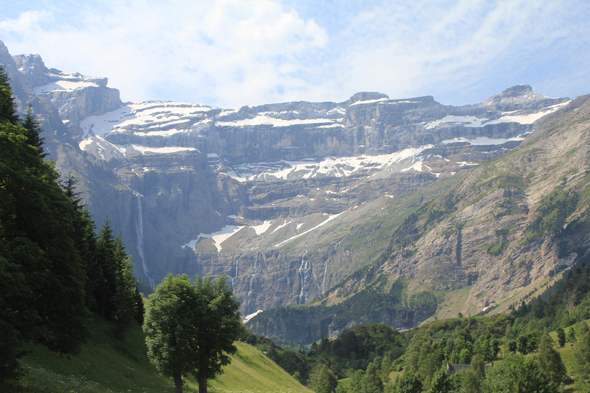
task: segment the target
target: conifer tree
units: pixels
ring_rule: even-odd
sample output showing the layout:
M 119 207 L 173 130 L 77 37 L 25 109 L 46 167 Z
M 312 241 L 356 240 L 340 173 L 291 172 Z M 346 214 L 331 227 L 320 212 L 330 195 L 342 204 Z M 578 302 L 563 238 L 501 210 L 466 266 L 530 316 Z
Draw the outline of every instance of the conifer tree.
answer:
M 319 393 L 333 393 L 336 389 L 338 382 L 335 376 L 331 370 L 327 366 L 320 364 L 314 371 L 311 376 L 310 381 L 310 385 L 314 392 Z
M 42 344 L 55 353 L 75 353 L 89 335 L 87 326 L 89 315 L 84 302 L 84 286 L 86 277 L 80 254 L 75 245 L 73 224 L 77 214 L 57 181 L 59 176 L 51 164 L 44 162 L 37 149 L 28 143 L 27 130 L 19 123 L 6 74 L 0 72 L 0 272 L 0 365 L 0 389 L 6 379 L 21 376 L 19 359 L 24 354 L 23 347 L 28 343 Z
M 575 344 L 572 358 L 574 362 L 572 362 L 575 378 L 575 384 L 576 388 L 579 392 L 586 393 L 590 392 L 590 333 L 587 333 L 582 336 L 580 336 Z
M 122 338 L 125 330 L 135 319 L 137 312 L 136 293 L 137 285 L 136 280 L 132 273 L 133 265 L 131 261 L 131 257 L 127 256 L 121 237 L 117 236 L 115 239 L 115 251 L 116 273 L 115 280 L 116 286 L 115 293 L 113 297 L 113 319 L 115 322 L 114 337 Z
M 113 320 L 115 311 L 113 300 L 116 295 L 117 285 L 117 263 L 115 237 L 108 218 L 103 225 L 99 233 L 97 245 L 97 255 L 98 275 L 95 296 L 97 304 L 97 309 L 98 313 Z
M 136 322 L 140 325 L 143 325 L 144 319 L 145 310 L 143 301 L 143 297 L 141 293 L 138 288 L 137 286 L 135 289 L 135 294 L 134 298 L 135 304 L 135 311 L 134 318 Z
M 564 347 L 566 342 L 566 338 L 565 331 L 562 329 L 564 328 L 559 327 L 557 330 L 558 344 L 559 342 L 560 347 Z
M 567 332 L 567 340 L 571 345 L 572 346 L 575 344 L 576 340 L 576 331 L 574 327 L 575 326 L 570 326 Z
M 559 353 L 554 348 L 554 342 L 549 335 L 544 335 L 541 339 L 538 356 L 540 369 L 550 377 L 556 390 L 559 387 L 561 383 L 565 382 L 567 378 L 567 371 Z
M 5 71 L 4 67 L 0 65 L 0 121 L 6 121 L 14 125 L 18 124 L 19 121 L 18 116 L 16 113 L 16 105 L 12 97 L 12 90 L 9 83 L 9 78 Z
M 37 149 L 37 153 L 40 157 L 44 157 L 47 155 L 44 153 L 43 144 L 44 138 L 41 138 L 40 135 L 42 131 L 41 127 L 33 114 L 32 105 L 29 104 L 28 110 L 22 125 L 26 129 L 27 143 Z

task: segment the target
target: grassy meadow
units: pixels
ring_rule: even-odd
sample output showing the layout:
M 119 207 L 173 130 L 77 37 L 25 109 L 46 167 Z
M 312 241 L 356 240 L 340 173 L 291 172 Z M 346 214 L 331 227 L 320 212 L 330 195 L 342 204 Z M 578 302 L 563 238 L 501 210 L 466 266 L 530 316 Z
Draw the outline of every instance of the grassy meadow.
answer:
M 104 392 L 125 393 L 162 393 L 175 391 L 172 380 L 161 376 L 149 361 L 142 331 L 137 325 L 128 331 L 124 340 L 118 340 L 112 337 L 110 324 L 105 320 L 97 319 L 91 328 L 93 337 L 83 348 L 80 354 L 73 356 L 60 356 L 52 353 L 41 347 L 30 347 L 30 352 L 22 361 L 27 373 L 19 386 L 11 386 L 9 391 L 21 393 L 100 393 Z M 209 381 L 209 392 L 278 392 L 307 393 L 311 392 L 258 350 L 244 343 L 237 342 L 238 352 L 233 356 L 232 363 L 225 368 L 225 373 L 214 380 Z M 198 382 L 190 377 L 185 380 L 184 392 L 198 392 Z

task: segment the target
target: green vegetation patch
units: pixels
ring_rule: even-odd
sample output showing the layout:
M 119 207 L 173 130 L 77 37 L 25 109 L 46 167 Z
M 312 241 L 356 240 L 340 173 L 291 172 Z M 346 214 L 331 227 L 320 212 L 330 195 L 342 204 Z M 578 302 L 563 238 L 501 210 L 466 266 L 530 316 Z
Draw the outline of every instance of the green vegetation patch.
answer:
M 558 189 L 549 195 L 543 198 L 539 204 L 535 213 L 535 217 L 526 230 L 529 234 L 527 238 L 530 241 L 535 241 L 540 239 L 545 236 L 555 235 L 561 232 L 567 219 L 576 209 L 579 196 L 576 191 L 570 191 L 562 189 Z

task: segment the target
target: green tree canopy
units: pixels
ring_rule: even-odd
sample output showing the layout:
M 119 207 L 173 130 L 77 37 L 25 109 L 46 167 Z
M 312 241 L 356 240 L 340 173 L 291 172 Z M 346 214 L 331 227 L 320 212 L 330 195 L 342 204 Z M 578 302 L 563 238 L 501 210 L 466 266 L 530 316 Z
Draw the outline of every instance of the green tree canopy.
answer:
M 182 377 L 192 373 L 199 380 L 199 393 L 207 393 L 207 380 L 213 378 L 222 372 L 222 367 L 230 363 L 229 355 L 236 352 L 235 342 L 243 332 L 243 327 L 238 310 L 239 306 L 223 274 L 214 283 L 209 276 L 203 279 L 197 276 L 193 282 L 186 275 L 174 276 L 170 274 L 158 285 L 147 303 L 144 328 L 149 357 L 162 374 L 174 379 L 177 392 L 182 392 Z
M 395 393 L 422 393 L 422 383 L 420 379 L 417 374 L 410 372 L 405 371 L 401 377 L 397 377 L 394 383 L 394 389 L 393 389 Z
M 575 383 L 576 389 L 580 392 L 586 393 L 590 392 L 590 333 L 586 333 L 585 335 L 579 337 L 574 347 L 573 357 L 573 362 L 572 362 L 575 378 Z
M 554 348 L 554 342 L 549 335 L 544 335 L 541 339 L 538 356 L 539 364 L 542 371 L 543 372 L 550 376 L 550 377 L 555 389 L 559 387 L 561 383 L 565 382 L 567 378 L 567 371 L 559 353 Z
M 444 369 L 440 369 L 432 376 L 430 387 L 428 391 L 430 393 L 447 393 L 451 391 L 451 385 L 448 377 Z
M 326 365 L 320 364 L 315 369 L 311 376 L 310 381 L 310 385 L 314 392 L 319 393 L 332 393 L 336 390 L 338 383 L 337 379 L 334 374 Z
M 560 347 L 564 348 L 566 341 L 566 337 L 565 332 L 563 328 L 559 327 L 557 330 L 558 344 L 559 342 Z
M 518 354 L 508 354 L 502 362 L 497 364 L 487 373 L 486 377 L 481 384 L 481 391 L 485 393 L 529 393 L 533 392 L 540 393 L 551 393 L 556 392 L 550 378 L 547 374 L 543 373 L 537 363 L 536 359 L 528 358 Z
M 373 363 L 370 363 L 368 367 L 362 382 L 362 393 L 379 393 L 383 392 L 383 383 L 379 375 L 380 371 L 378 367 Z
M 84 265 L 74 239 L 74 223 L 78 214 L 56 180 L 59 176 L 52 164 L 44 161 L 38 147 L 29 143 L 29 132 L 18 119 L 7 76 L 0 70 L 0 284 L 0 389 L 6 379 L 20 377 L 19 359 L 24 354 L 23 347 L 28 343 L 40 344 L 55 352 L 66 353 L 76 352 L 89 335 L 87 326 L 89 314 L 85 304 L 84 288 L 86 277 Z M 38 125 L 31 123 L 36 130 Z

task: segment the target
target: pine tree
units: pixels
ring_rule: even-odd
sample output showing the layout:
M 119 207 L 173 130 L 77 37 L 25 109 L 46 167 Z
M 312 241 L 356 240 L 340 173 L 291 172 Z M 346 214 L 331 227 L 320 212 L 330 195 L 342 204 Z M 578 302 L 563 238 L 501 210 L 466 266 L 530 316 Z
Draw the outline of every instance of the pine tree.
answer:
M 571 325 L 567 332 L 567 340 L 572 346 L 575 344 L 576 340 L 576 331 L 574 327 L 572 326 Z
M 564 348 L 566 341 L 566 337 L 565 332 L 560 326 L 557 330 L 558 344 L 559 342 L 560 347 Z
M 579 392 L 586 393 L 590 392 L 590 333 L 586 333 L 585 335 L 579 337 L 575 344 L 572 358 L 574 362 L 572 362 L 575 378 L 575 384 L 576 388 Z
M 113 300 L 116 295 L 117 285 L 117 266 L 115 238 L 108 218 L 102 227 L 98 237 L 97 248 L 97 260 L 98 274 L 95 295 L 97 306 L 97 310 L 99 314 L 114 320 L 115 309 Z
M 338 383 L 337 379 L 333 373 L 329 368 L 322 364 L 320 364 L 314 371 L 311 376 L 310 380 L 310 384 L 313 391 L 317 393 L 332 393 L 336 390 Z
M 131 257 L 127 256 L 121 237 L 117 236 L 115 239 L 116 285 L 115 293 L 113 297 L 113 319 L 115 322 L 114 335 L 118 338 L 122 338 L 126 329 L 135 319 L 137 312 L 136 294 L 137 286 L 136 280 L 132 273 L 133 265 L 131 261 Z
M 47 155 L 44 153 L 43 144 L 44 138 L 40 137 L 42 130 L 40 125 L 35 118 L 33 114 L 32 105 L 29 105 L 25 118 L 22 124 L 26 131 L 27 140 L 27 144 L 36 148 L 37 153 L 40 157 L 44 157 Z
M 555 389 L 557 389 L 561 383 L 565 382 L 567 378 L 567 371 L 559 353 L 554 348 L 554 342 L 549 335 L 544 335 L 541 340 L 538 353 L 539 365 L 542 371 L 543 372 L 549 375 L 554 385 Z
M 140 325 L 143 325 L 144 321 L 145 309 L 142 295 L 137 286 L 135 289 L 135 311 L 134 318 L 136 322 Z
M 0 272 L 0 367 L 0 389 L 6 379 L 21 376 L 19 361 L 25 344 L 34 343 L 46 346 L 51 351 L 62 353 L 75 353 L 89 336 L 87 324 L 90 316 L 84 302 L 84 288 L 86 277 L 82 260 L 74 239 L 76 212 L 70 201 L 57 182 L 59 176 L 50 163 L 44 162 L 37 149 L 28 143 L 27 130 L 19 123 L 6 74 L 0 72 L 0 157 Z
M 12 97 L 12 90 L 9 83 L 9 78 L 5 71 L 4 67 L 0 65 L 0 121 L 6 121 L 14 125 L 18 124 L 19 121 L 18 116 L 16 113 L 16 104 Z
M 76 214 L 73 224 L 74 228 L 74 241 L 84 265 L 86 276 L 85 292 L 86 294 L 85 302 L 88 309 L 93 312 L 97 312 L 97 306 L 95 293 L 98 281 L 102 278 L 97 265 L 97 237 L 95 233 L 96 227 L 89 210 L 83 203 L 81 195 L 76 189 L 77 181 L 71 172 L 61 184 L 64 193 L 70 200 Z

